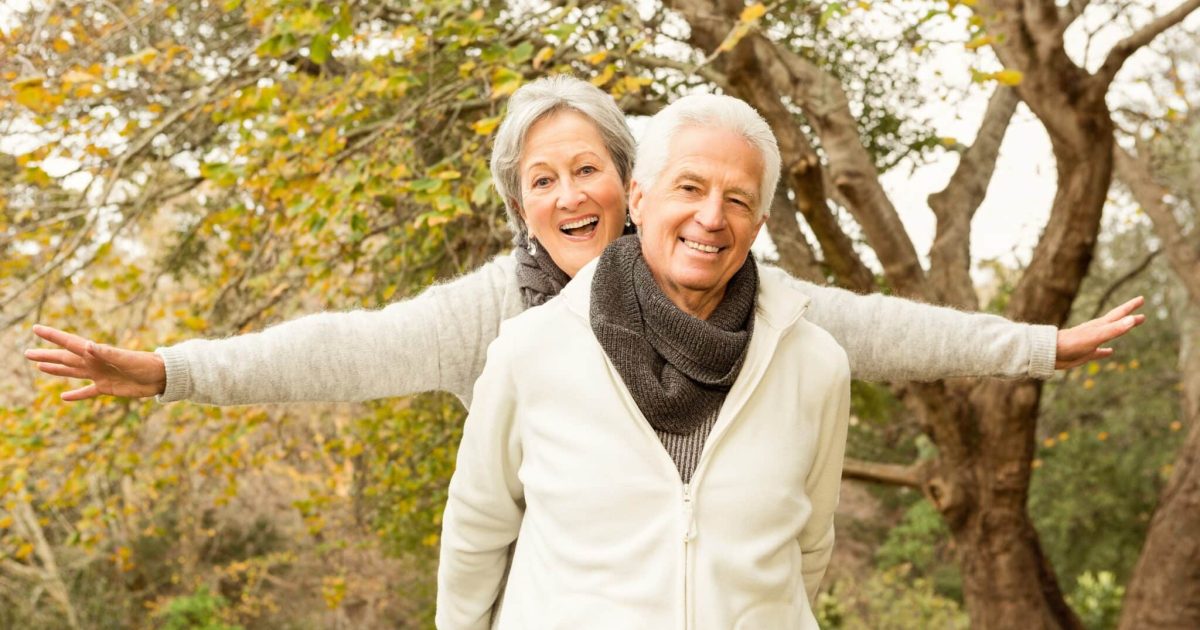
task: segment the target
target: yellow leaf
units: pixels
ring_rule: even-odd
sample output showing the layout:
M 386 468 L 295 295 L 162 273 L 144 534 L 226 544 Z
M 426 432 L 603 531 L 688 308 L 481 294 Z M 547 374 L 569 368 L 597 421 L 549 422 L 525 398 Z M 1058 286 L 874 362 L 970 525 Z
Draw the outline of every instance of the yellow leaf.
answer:
M 1095 385 L 1095 381 L 1089 378 L 1084 381 L 1083 385 L 1084 389 L 1088 390 L 1093 389 Z
M 748 6 L 741 12 L 740 19 L 741 23 L 747 23 L 752 22 L 762 17 L 766 12 L 766 8 L 763 3 L 755 3 L 755 4 Z
M 993 73 L 992 77 L 1000 83 L 1007 86 L 1015 86 L 1020 84 L 1023 79 L 1023 74 L 1020 70 L 1006 69 Z
M 965 48 L 969 50 L 974 50 L 991 44 L 995 42 L 995 37 L 990 35 L 981 35 L 965 43 Z
M 82 83 L 90 83 L 99 81 L 99 78 L 90 73 L 77 70 L 70 70 L 63 75 L 62 79 L 63 83 L 75 84 Z
M 1175 432 L 1180 431 L 1182 427 L 1182 423 L 1177 420 L 1170 423 L 1169 427 L 1171 431 Z
M 613 64 L 608 64 L 602 72 L 601 74 L 591 79 L 592 84 L 598 87 L 605 85 L 615 74 L 615 68 Z
M 1109 433 L 1104 431 L 1102 431 L 1097 434 L 1097 439 L 1100 441 L 1106 441 L 1109 437 Z
M 34 548 L 32 544 L 28 543 L 25 543 L 18 548 L 13 556 L 19 560 L 23 560 L 29 557 L 32 553 Z
M 70 43 L 65 40 L 61 38 L 58 38 L 53 41 L 52 45 L 55 51 L 61 54 L 65 53 L 69 51 L 71 47 Z
M 518 73 L 510 69 L 501 67 L 496 69 L 492 77 L 492 91 L 491 95 L 493 99 L 511 95 L 514 91 L 520 87 L 523 82 L 523 77 Z
M 1090 375 L 1094 375 L 1098 373 L 1101 369 L 1099 363 L 1093 362 L 1088 365 L 1087 372 Z
M 490 135 L 497 127 L 501 120 L 499 116 L 482 119 L 471 123 L 471 129 L 480 135 Z
M 602 50 L 595 53 L 585 56 L 583 60 L 592 65 L 597 65 L 603 62 L 607 58 L 608 54 L 607 50 Z
M 27 76 L 14 80 L 11 85 L 14 92 L 33 87 L 41 87 L 44 80 L 44 76 Z
M 739 23 L 727 36 L 718 48 L 718 52 L 727 52 L 733 50 L 740 41 L 749 31 L 750 26 L 746 23 Z
M 546 46 L 539 50 L 532 60 L 532 65 L 534 69 L 539 69 L 554 56 L 554 47 Z

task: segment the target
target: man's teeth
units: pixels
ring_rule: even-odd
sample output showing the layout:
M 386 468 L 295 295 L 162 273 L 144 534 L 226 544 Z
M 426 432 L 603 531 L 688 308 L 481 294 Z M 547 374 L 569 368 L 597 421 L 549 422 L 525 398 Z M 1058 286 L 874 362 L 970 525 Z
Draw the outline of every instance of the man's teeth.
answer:
M 560 230 L 567 230 L 579 228 L 593 223 L 598 222 L 598 217 L 593 216 L 579 219 L 575 221 L 561 225 Z
M 708 253 L 717 253 L 721 250 L 718 247 L 699 243 L 685 239 L 684 242 L 689 248 Z

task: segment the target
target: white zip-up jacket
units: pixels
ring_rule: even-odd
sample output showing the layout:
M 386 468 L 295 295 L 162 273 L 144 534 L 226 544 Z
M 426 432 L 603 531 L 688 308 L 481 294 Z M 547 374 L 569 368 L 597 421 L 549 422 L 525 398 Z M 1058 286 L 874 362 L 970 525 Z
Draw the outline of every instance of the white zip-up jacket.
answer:
M 588 318 L 594 262 L 583 269 L 556 300 L 507 321 L 489 350 L 485 370 L 476 385 L 444 516 L 436 618 L 441 630 L 488 629 L 506 568 L 509 546 L 518 539 L 494 626 L 503 630 L 559 629 L 816 629 L 811 606 L 830 556 L 848 420 L 850 372 L 846 355 L 828 333 L 801 318 L 809 300 L 778 269 L 761 268 L 754 329 L 741 372 L 725 401 L 690 484 L 682 484 L 677 469 L 593 335 Z

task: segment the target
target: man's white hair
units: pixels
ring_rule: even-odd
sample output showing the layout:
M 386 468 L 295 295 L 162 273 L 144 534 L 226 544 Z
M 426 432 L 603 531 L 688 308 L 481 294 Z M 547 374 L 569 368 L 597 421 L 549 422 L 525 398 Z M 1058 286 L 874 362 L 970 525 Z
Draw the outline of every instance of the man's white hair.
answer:
M 651 188 L 667 166 L 671 141 L 680 130 L 689 127 L 728 130 L 741 136 L 760 153 L 764 166 L 761 181 L 760 197 L 756 211 L 759 218 L 768 216 L 780 175 L 781 158 L 775 136 L 766 121 L 746 102 L 731 96 L 707 94 L 686 95 L 664 108 L 651 118 L 639 143 L 632 178 L 644 188 Z

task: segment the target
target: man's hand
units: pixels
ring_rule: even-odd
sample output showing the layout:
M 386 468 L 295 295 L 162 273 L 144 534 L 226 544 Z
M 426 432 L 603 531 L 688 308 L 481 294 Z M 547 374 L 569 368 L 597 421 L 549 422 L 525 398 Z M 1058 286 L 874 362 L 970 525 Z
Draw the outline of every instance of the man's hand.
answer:
M 1139 296 L 1113 309 L 1103 316 L 1078 325 L 1072 328 L 1058 331 L 1057 344 L 1056 369 L 1068 369 L 1095 360 L 1103 359 L 1112 355 L 1114 351 L 1111 347 L 1100 347 L 1144 322 L 1146 316 L 1132 313 L 1144 304 L 1144 298 Z
M 151 352 L 126 350 L 92 342 L 88 339 L 47 326 L 35 325 L 32 330 L 37 336 L 62 348 L 25 350 L 24 357 L 36 363 L 39 371 L 56 376 L 93 380 L 93 384 L 66 392 L 60 397 L 65 401 L 78 401 L 104 394 L 125 397 L 150 397 L 164 392 L 166 381 L 165 366 L 161 357 Z

